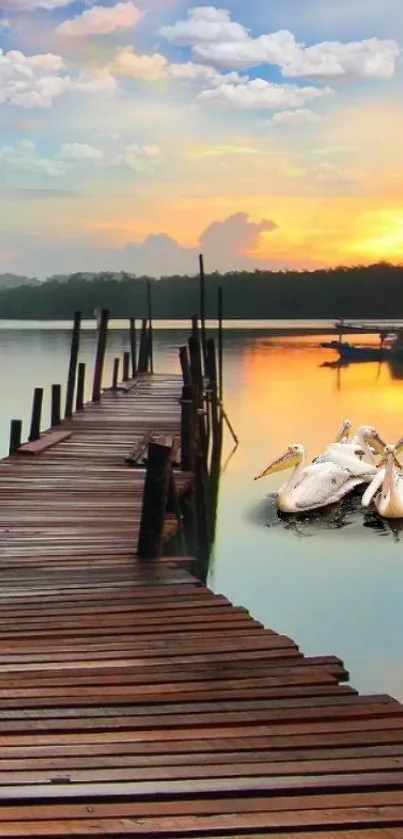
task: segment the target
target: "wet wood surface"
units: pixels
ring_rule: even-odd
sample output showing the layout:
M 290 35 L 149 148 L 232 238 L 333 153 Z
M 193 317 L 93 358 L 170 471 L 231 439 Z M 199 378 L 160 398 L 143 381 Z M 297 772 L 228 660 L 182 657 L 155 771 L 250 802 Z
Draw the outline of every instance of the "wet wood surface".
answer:
M 263 626 L 245 610 L 196 581 L 181 557 L 142 562 L 135 557 L 145 470 L 129 468 L 125 460 L 147 432 L 175 438 L 179 432 L 181 382 L 177 376 L 142 376 L 136 386 L 104 394 L 100 403 L 62 423 L 59 430 L 70 435 L 38 450 L 35 457 L 11 456 L 0 463 L 0 836 L 20 837 L 105 836 L 194 837 L 247 837 L 278 836 L 286 839 L 399 839 L 403 836 L 403 706 L 388 695 L 361 696 L 347 683 L 348 674 L 337 656 L 304 656 L 294 641 Z M 186 488 L 192 476 L 176 472 L 179 487 Z M 168 519 L 167 534 L 176 526 Z

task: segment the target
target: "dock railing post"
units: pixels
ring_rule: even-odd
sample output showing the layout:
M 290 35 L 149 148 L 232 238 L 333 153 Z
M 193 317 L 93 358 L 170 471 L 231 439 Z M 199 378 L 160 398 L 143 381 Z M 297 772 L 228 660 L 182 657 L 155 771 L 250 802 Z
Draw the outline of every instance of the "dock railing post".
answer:
M 43 388 L 35 388 L 33 398 L 30 431 L 28 439 L 30 443 L 40 439 L 41 425 L 41 421 L 43 398 Z
M 96 355 L 93 380 L 92 399 L 93 402 L 99 402 L 101 396 L 102 380 L 106 348 L 109 314 L 109 310 L 103 309 L 101 313 L 100 322 L 98 332 L 98 337 Z
M 132 374 L 132 378 L 136 378 L 137 374 L 137 359 L 136 336 L 136 322 L 134 318 L 130 318 L 129 323 L 130 347 L 131 358 Z
M 65 417 L 68 418 L 72 416 L 73 412 L 74 393 L 75 389 L 77 367 L 80 337 L 81 319 L 81 312 L 76 311 L 74 315 L 74 322 L 72 334 L 69 366 L 66 392 Z
M 137 550 L 137 555 L 142 559 L 162 557 L 165 516 L 166 512 L 172 459 L 172 447 L 150 442 L 148 448 L 147 468 L 146 473 L 140 529 Z
M 77 390 L 76 399 L 76 411 L 81 413 L 84 409 L 85 380 L 86 372 L 86 365 L 87 364 L 80 362 L 78 366 Z
M 139 355 L 138 368 L 138 373 L 146 373 L 148 369 L 148 340 L 147 319 L 142 319 L 142 323 L 140 337 Z
M 220 402 L 223 402 L 223 290 L 221 286 L 218 289 L 218 393 Z
M 182 389 L 181 408 L 181 471 L 194 472 L 195 441 L 195 434 L 196 430 L 195 419 L 195 408 L 192 387 L 189 385 L 184 385 Z
M 9 455 L 14 453 L 18 450 L 21 445 L 22 435 L 22 420 L 18 419 L 12 419 L 10 425 L 9 453 Z
M 61 384 L 52 384 L 51 391 L 51 421 L 50 423 L 52 428 L 60 424 L 61 420 Z
M 118 386 L 120 360 L 117 356 L 114 360 L 113 368 L 112 385 L 112 390 L 116 390 Z
M 209 338 L 206 343 L 206 355 L 207 371 L 209 382 L 210 408 L 211 412 L 211 423 L 213 438 L 213 448 L 216 443 L 219 431 L 219 419 L 220 413 L 217 386 L 217 373 L 216 362 L 215 343 L 213 338 Z
M 148 336 L 147 334 L 148 341 L 147 343 L 148 347 L 147 370 L 152 374 L 154 371 L 153 342 L 153 336 L 152 313 L 152 289 L 151 280 L 147 280 L 147 297 L 148 319 Z
M 206 308 L 205 304 L 206 296 L 206 287 L 204 267 L 204 258 L 201 253 L 199 256 L 199 267 L 200 289 L 200 312 L 201 334 L 201 344 L 204 366 L 206 363 L 206 326 L 205 322 Z
M 129 380 L 130 376 L 130 352 L 126 351 L 125 351 L 123 355 L 123 364 L 122 381 L 125 382 Z

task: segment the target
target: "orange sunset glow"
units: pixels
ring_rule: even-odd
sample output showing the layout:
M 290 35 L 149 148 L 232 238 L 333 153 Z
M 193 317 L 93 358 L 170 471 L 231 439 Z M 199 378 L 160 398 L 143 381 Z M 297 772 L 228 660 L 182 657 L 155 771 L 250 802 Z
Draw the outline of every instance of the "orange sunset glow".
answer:
M 188 0 L 84 3 L 77 0 L 5 0 L 0 6 L 0 39 L 4 57 L 0 72 L 1 158 L 4 216 L 0 245 L 0 269 L 34 273 L 44 277 L 59 270 L 122 270 L 155 274 L 194 270 L 194 250 L 202 247 L 211 269 L 309 268 L 386 260 L 400 262 L 403 240 L 400 37 L 403 33 L 403 11 L 391 0 L 379 5 L 357 0 L 342 5 L 331 0 L 286 0 L 268 17 L 264 0 L 252 0 L 247 9 L 237 0 L 218 5 L 192 6 Z

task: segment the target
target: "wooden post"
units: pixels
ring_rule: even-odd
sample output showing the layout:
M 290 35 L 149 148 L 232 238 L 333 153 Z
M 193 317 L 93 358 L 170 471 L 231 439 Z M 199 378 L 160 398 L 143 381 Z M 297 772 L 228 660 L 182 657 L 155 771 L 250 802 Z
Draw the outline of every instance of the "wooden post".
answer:
M 70 359 L 66 391 L 65 418 L 72 417 L 73 411 L 74 394 L 75 388 L 77 367 L 80 337 L 81 319 L 81 312 L 75 312 L 74 317 L 74 322 L 71 343 Z
M 223 401 L 223 290 L 221 286 L 218 289 L 218 393 L 220 401 Z
M 76 397 L 76 411 L 81 413 L 84 409 L 85 380 L 86 372 L 86 364 L 81 362 L 80 362 L 78 366 L 77 392 Z
M 60 424 L 61 418 L 61 384 L 53 384 L 51 388 L 51 427 L 53 427 Z
M 142 558 L 156 558 L 162 556 L 163 550 L 163 536 L 171 467 L 171 447 L 161 445 L 157 443 L 150 442 L 148 446 L 148 453 L 146 477 L 144 489 L 142 512 L 137 551 L 138 556 Z
M 142 318 L 142 323 L 140 335 L 139 355 L 138 364 L 138 373 L 143 373 L 147 371 L 147 320 Z
M 31 442 L 38 440 L 40 436 L 41 426 L 41 420 L 43 397 L 43 388 L 35 388 L 33 398 L 31 421 L 30 431 L 28 439 Z
M 9 453 L 10 455 L 17 451 L 21 444 L 22 432 L 22 421 L 19 419 L 12 419 L 10 425 Z
M 92 400 L 94 402 L 99 402 L 101 397 L 102 379 L 106 348 L 108 324 L 109 318 L 109 310 L 103 309 L 101 313 L 100 322 L 98 332 L 98 338 L 96 356 L 93 381 Z
M 204 267 L 204 261 L 203 256 L 201 253 L 199 256 L 199 264 L 200 286 L 200 310 L 201 332 L 201 341 L 202 353 L 204 364 L 206 361 L 206 337 L 205 314 L 205 299 L 206 295 L 205 293 L 206 289 Z
M 117 389 L 119 376 L 119 371 L 120 359 L 115 357 L 114 361 L 113 370 L 112 385 L 112 389 L 115 390 Z
M 147 369 L 148 371 L 148 364 L 150 373 L 154 372 L 153 344 L 153 337 L 152 314 L 152 295 L 151 280 L 147 280 L 147 297 L 148 319 L 149 323 L 148 328 L 148 360 Z
M 192 334 L 188 341 L 190 356 L 190 360 L 191 374 L 198 419 L 197 426 L 201 449 L 206 457 L 207 456 L 209 437 L 209 430 L 208 415 L 206 415 L 205 406 L 204 384 L 202 368 L 201 349 L 199 335 L 197 328 L 193 328 Z
M 130 318 L 129 325 L 130 342 L 130 346 L 132 370 L 132 378 L 136 378 L 137 374 L 137 369 L 136 346 L 136 322 L 134 318 Z
M 206 343 L 206 357 L 210 391 L 210 400 L 211 416 L 213 436 L 213 446 L 217 438 L 219 429 L 219 405 L 217 387 L 217 373 L 216 364 L 215 343 L 213 338 L 209 338 Z
M 183 384 L 188 386 L 192 386 L 192 380 L 190 364 L 189 352 L 187 346 L 181 346 L 179 349 L 179 354 L 181 369 L 182 370 Z
M 196 428 L 195 419 L 195 407 L 193 399 L 193 392 L 191 386 L 185 384 L 182 389 L 181 408 L 181 471 L 185 471 L 194 472 L 195 439 Z
M 129 351 L 125 351 L 123 355 L 123 367 L 122 380 L 124 381 L 128 381 L 130 377 L 130 353 Z

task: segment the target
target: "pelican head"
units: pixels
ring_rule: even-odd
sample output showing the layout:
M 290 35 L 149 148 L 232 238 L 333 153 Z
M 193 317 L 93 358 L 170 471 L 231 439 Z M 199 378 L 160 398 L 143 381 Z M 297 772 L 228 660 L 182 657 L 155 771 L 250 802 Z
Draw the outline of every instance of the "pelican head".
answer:
M 345 419 L 343 422 L 341 427 L 336 437 L 335 442 L 347 441 L 349 437 L 350 431 L 352 427 L 352 423 L 349 419 Z
M 306 454 L 304 446 L 300 444 L 291 444 L 283 455 L 273 461 L 265 468 L 254 477 L 254 481 L 273 473 L 285 470 L 289 468 L 299 466 L 305 458 Z
M 389 444 L 384 446 L 383 452 L 383 456 L 381 460 L 378 464 L 378 469 L 384 467 L 391 455 L 393 458 L 394 464 L 399 470 L 403 469 L 397 457 L 397 452 L 398 446 Z
M 367 426 L 362 426 L 360 429 L 362 437 L 365 441 L 372 449 L 376 455 L 384 455 L 385 446 L 385 442 L 380 437 L 374 426 Z

